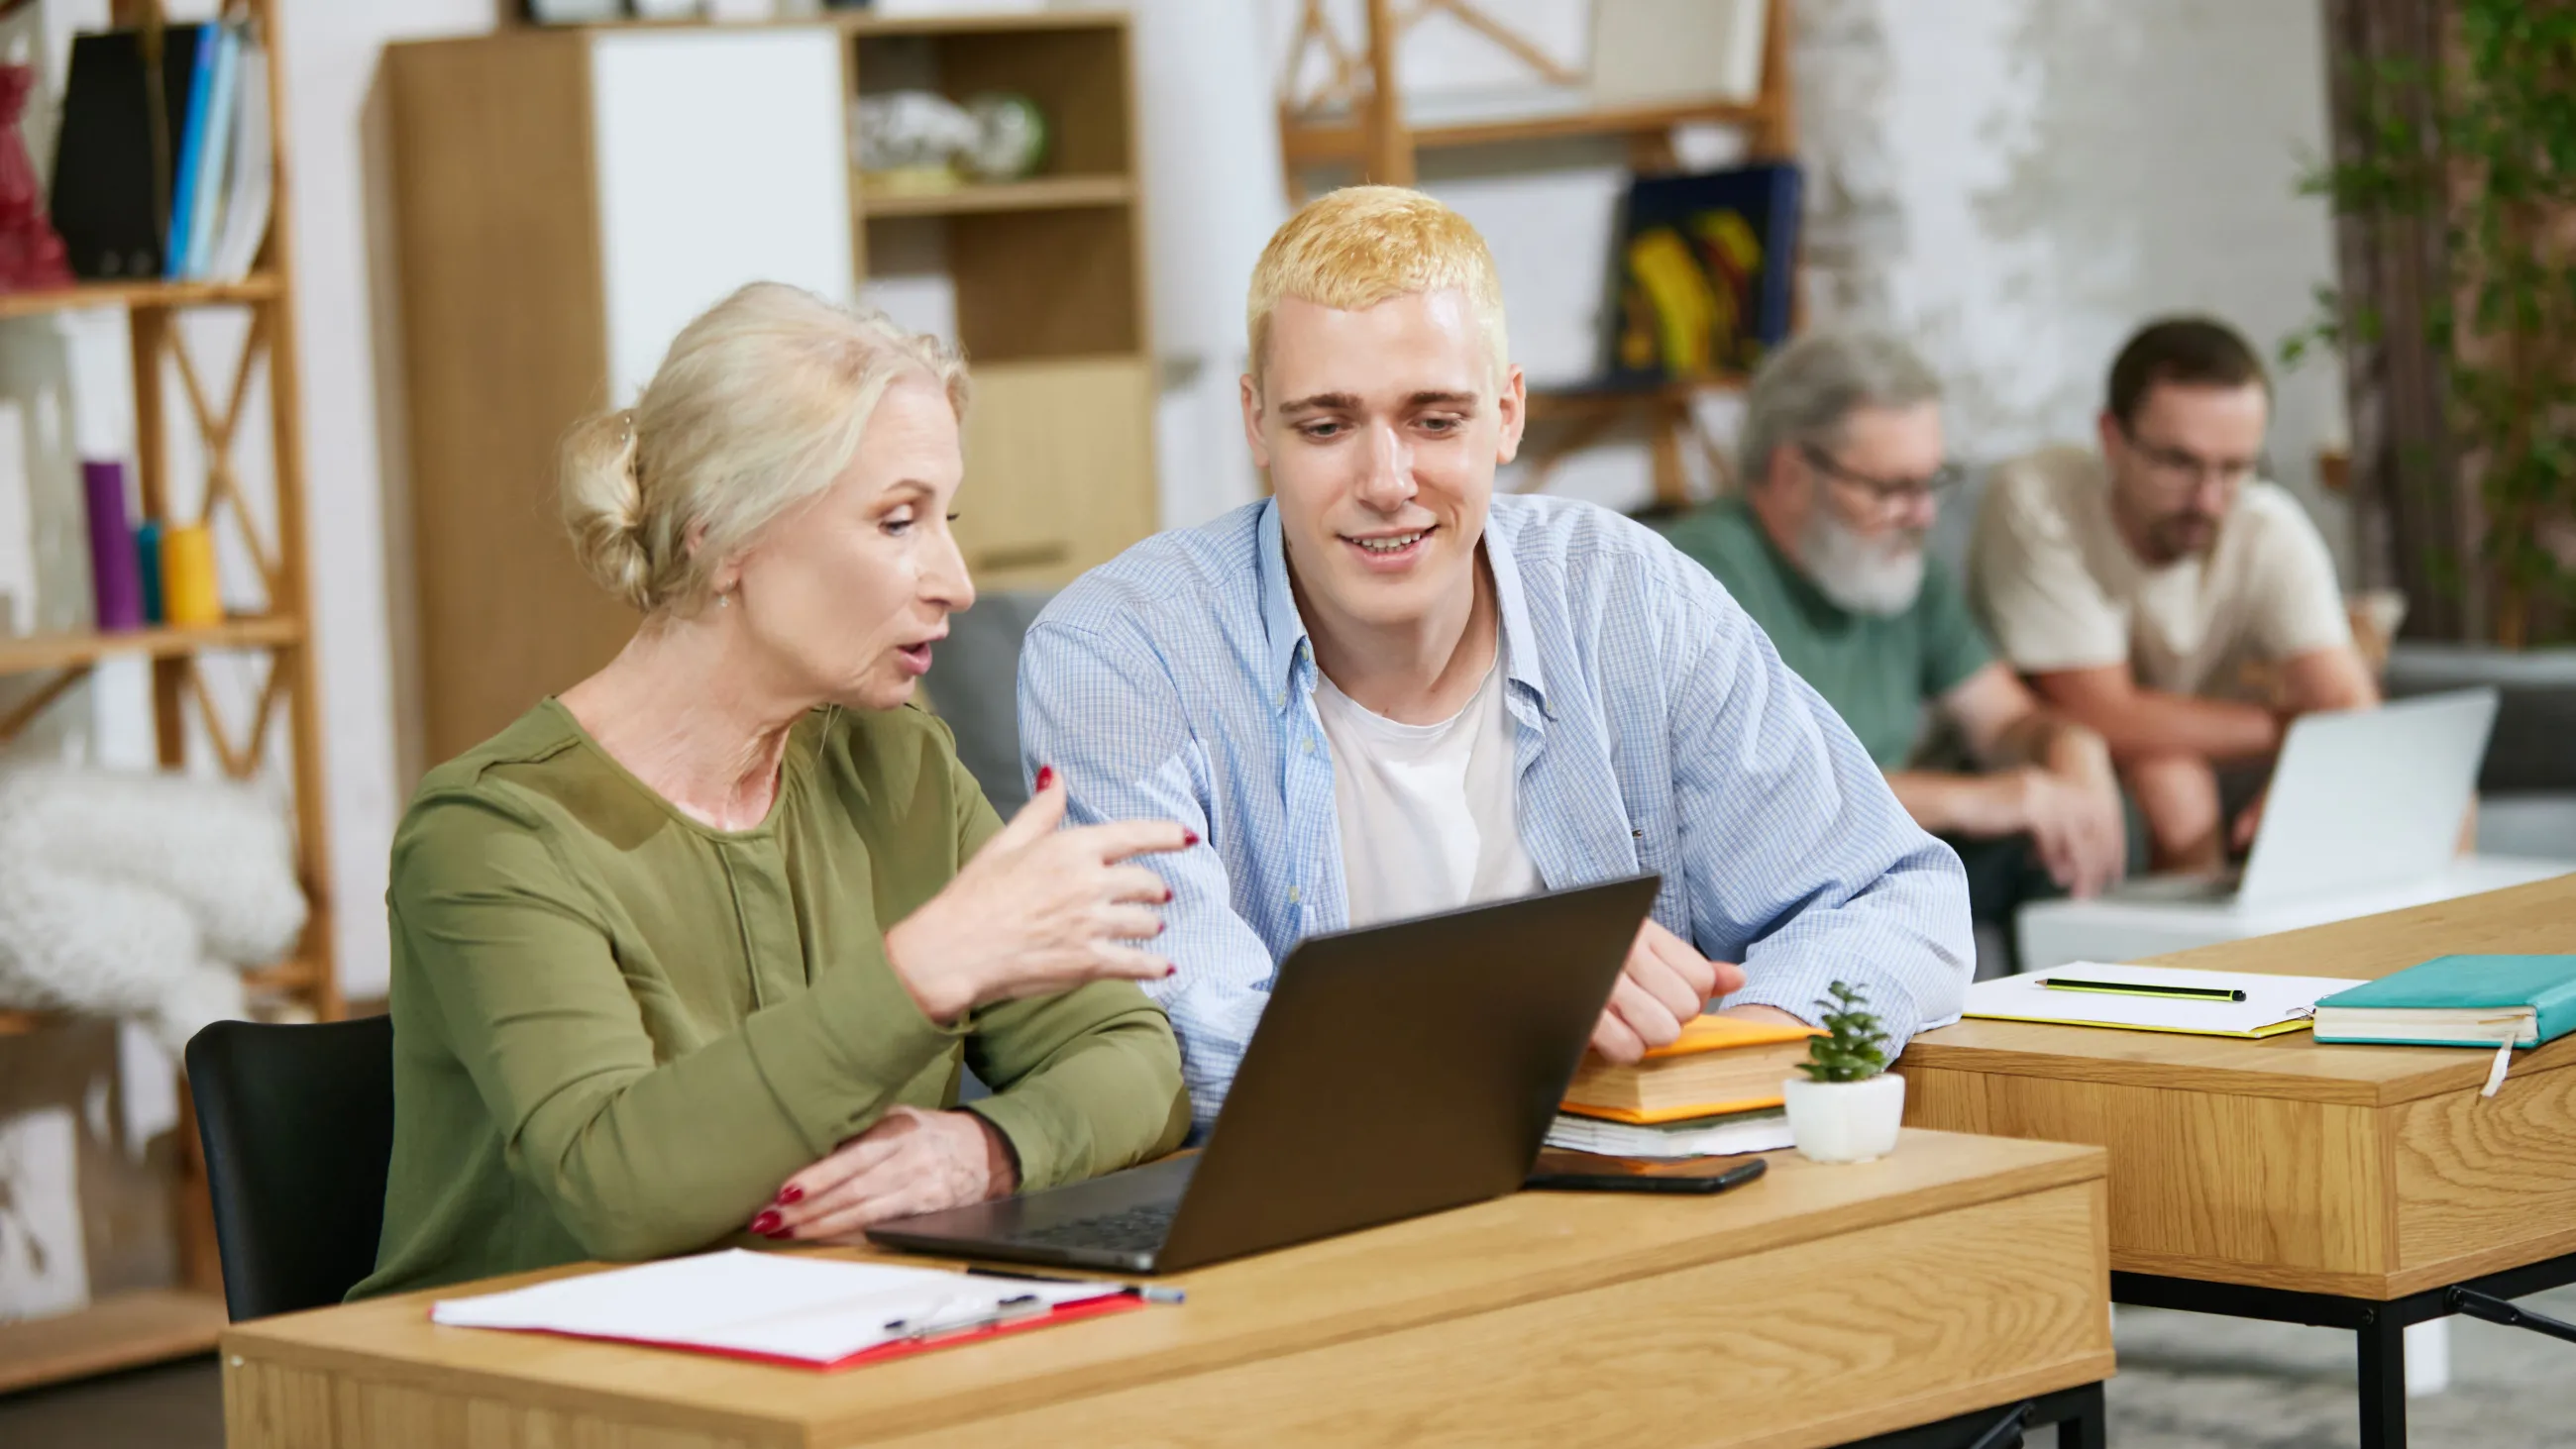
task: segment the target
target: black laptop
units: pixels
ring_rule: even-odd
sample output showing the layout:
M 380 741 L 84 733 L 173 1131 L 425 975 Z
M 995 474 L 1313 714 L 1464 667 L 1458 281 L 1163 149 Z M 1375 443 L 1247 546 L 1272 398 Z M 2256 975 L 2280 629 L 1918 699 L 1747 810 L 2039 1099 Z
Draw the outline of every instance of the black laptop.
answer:
M 1501 1196 L 1521 1187 L 1660 883 L 1654 874 L 1303 940 L 1279 966 L 1272 995 L 1202 1151 L 1074 1184 L 884 1223 L 867 1231 L 879 1245 L 957 1256 L 1150 1274 L 1177 1270 Z

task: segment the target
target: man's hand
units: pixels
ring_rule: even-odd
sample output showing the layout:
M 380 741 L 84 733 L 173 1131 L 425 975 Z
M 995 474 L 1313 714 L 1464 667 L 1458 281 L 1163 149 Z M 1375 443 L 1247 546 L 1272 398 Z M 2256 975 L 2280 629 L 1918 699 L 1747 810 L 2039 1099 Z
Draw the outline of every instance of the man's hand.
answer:
M 2269 787 L 2268 782 L 2251 802 L 2235 817 L 2230 830 L 2230 849 L 2239 853 L 2249 850 L 2260 828 L 2267 804 Z
M 1744 979 L 1740 966 L 1706 959 L 1690 944 L 1649 918 L 1640 929 L 1620 978 L 1592 1036 L 1592 1048 L 1611 1063 L 1628 1064 L 1641 1060 L 1647 1050 L 1669 1044 L 1679 1036 L 1682 1025 L 1700 1013 L 1709 1001 L 1740 988 Z
M 1009 1195 L 1018 1186 L 1011 1156 L 998 1131 L 978 1115 L 965 1111 L 930 1112 L 899 1104 L 863 1133 L 788 1180 L 771 1206 L 753 1218 L 751 1230 L 772 1238 L 804 1242 L 846 1237 L 880 1221 Z
M 2117 882 L 2127 873 L 2126 831 L 2117 776 L 2108 750 L 2099 735 L 2078 725 L 2060 724 L 2049 740 L 2043 769 L 2024 776 L 2025 827 L 2033 837 L 2040 859 L 2058 885 L 2080 899 L 2091 896 Z

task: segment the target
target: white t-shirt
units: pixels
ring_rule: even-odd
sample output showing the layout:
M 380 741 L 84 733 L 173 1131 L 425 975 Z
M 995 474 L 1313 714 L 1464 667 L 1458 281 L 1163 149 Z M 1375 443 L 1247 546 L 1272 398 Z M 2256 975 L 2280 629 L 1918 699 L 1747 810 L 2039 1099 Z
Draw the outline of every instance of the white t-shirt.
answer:
M 2158 691 L 2224 697 L 2239 693 L 2245 665 L 2353 642 L 2327 545 L 2300 505 L 2286 490 L 2260 479 L 2247 483 L 2205 555 L 2151 568 L 2131 550 L 2112 518 L 2107 468 L 2091 450 L 2060 445 L 1997 467 L 1979 510 L 1969 556 L 1970 596 L 2004 654 L 2018 670 L 2038 672 L 2130 664 L 2139 684 Z
M 1498 663 L 1463 710 L 1446 721 L 1428 725 L 1402 724 L 1370 711 L 1319 675 L 1314 701 L 1331 754 L 1351 927 L 1356 927 L 1532 893 L 1543 884 L 1521 841 L 1517 825 L 1516 763 Z

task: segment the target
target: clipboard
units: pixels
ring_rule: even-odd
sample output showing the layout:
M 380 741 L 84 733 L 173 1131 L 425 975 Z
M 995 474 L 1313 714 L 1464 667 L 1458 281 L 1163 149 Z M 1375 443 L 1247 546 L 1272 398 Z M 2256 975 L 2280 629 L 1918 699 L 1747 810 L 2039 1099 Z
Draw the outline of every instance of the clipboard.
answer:
M 1141 1296 L 1122 1287 L 1097 1298 L 1057 1306 L 1045 1314 L 955 1332 L 882 1344 L 827 1361 L 707 1344 L 538 1328 L 502 1330 L 693 1353 L 830 1374 L 1030 1330 L 1139 1310 L 1149 1306 Z
M 1024 1331 L 1128 1312 L 1147 1306 L 1145 1291 L 1119 1282 L 978 1276 L 949 1270 L 850 1261 L 803 1254 L 735 1249 L 569 1277 L 498 1293 L 438 1301 L 428 1311 L 433 1322 L 448 1327 L 533 1333 L 701 1353 L 816 1371 L 832 1372 Z

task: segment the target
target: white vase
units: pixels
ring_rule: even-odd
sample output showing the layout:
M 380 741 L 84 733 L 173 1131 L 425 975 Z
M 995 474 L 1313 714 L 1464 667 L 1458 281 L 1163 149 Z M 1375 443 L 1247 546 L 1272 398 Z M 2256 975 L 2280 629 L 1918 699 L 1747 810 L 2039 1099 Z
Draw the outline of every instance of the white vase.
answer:
M 1808 1159 L 1826 1164 L 1872 1161 L 1891 1152 L 1897 1143 L 1903 1113 L 1904 1081 L 1901 1076 L 1885 1073 L 1857 1082 L 1817 1082 L 1801 1074 L 1784 1082 L 1786 1111 L 1796 1148 Z

